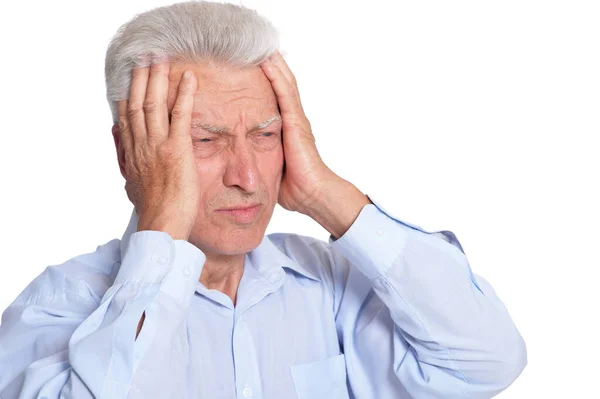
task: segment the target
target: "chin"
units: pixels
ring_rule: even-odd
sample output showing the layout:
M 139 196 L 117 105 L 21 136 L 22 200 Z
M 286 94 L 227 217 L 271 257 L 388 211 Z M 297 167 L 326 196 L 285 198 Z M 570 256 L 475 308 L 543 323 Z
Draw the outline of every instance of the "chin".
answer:
M 202 250 L 205 254 L 209 253 L 215 255 L 240 255 L 248 253 L 260 245 L 264 237 L 265 229 L 261 226 L 255 226 L 254 228 L 248 229 L 232 229 L 228 231 L 220 231 L 212 235 L 207 236 L 205 228 L 200 230 L 206 234 L 200 235 L 192 234 L 189 240 L 192 244 Z
M 264 236 L 264 230 L 257 231 L 237 230 L 232 233 L 227 241 L 223 241 L 216 245 L 215 252 L 224 255 L 240 255 L 248 253 L 260 245 Z

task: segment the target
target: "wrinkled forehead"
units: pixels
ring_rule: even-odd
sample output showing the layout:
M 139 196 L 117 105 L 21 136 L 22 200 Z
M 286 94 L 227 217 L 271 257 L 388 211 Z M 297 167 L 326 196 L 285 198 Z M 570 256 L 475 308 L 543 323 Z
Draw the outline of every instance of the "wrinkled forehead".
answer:
M 178 92 L 178 87 L 183 74 L 187 70 L 191 70 L 197 78 L 197 89 L 194 98 L 194 112 L 201 114 L 206 111 L 228 113 L 243 109 L 254 112 L 262 110 L 266 114 L 274 114 L 278 113 L 276 97 L 270 82 L 260 67 L 247 67 L 243 68 L 218 66 L 201 64 L 172 64 L 169 74 L 169 84 L 168 107 L 172 111 Z

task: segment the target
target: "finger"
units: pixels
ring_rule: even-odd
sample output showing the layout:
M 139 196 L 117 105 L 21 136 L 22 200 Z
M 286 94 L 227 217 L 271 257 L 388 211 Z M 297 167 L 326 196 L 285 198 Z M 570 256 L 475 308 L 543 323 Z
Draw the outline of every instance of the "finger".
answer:
M 168 118 L 167 99 L 168 94 L 170 62 L 165 58 L 156 58 L 150 68 L 149 78 L 143 106 L 145 117 L 147 140 L 150 142 L 158 142 L 162 141 L 168 137 L 169 122 Z
M 131 131 L 131 128 L 127 113 L 128 105 L 128 100 L 122 100 L 118 102 L 118 107 L 119 127 L 121 142 L 125 152 L 126 156 L 132 151 L 133 147 L 133 139 Z
M 143 105 L 146 94 L 147 83 L 149 78 L 149 67 L 134 67 L 132 70 L 132 76 L 129 97 L 127 104 L 126 114 L 128 118 L 128 126 L 133 148 L 146 140 L 146 125 Z
M 302 119 L 306 118 L 301 103 L 298 89 L 296 85 L 286 77 L 280 67 L 272 62 L 263 62 L 261 66 L 265 74 L 270 81 L 273 89 L 276 95 L 282 118 L 285 119 Z
M 297 84 L 297 80 L 289 67 L 282 54 L 277 49 L 269 58 L 270 62 L 278 67 L 289 82 L 295 85 Z
M 171 123 L 169 136 L 179 140 L 184 140 L 189 139 L 191 124 L 191 118 L 196 90 L 197 88 L 197 81 L 194 75 L 191 71 L 185 71 L 180 82 L 177 95 L 171 114 Z

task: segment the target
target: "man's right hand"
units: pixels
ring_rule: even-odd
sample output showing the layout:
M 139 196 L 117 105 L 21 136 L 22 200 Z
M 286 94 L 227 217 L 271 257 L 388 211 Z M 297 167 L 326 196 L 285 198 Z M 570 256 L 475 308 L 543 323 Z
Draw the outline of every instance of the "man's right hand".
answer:
M 179 84 L 178 92 L 170 117 L 167 105 L 170 63 L 166 60 L 157 61 L 148 67 L 133 68 L 129 99 L 118 102 L 120 136 L 125 155 L 126 190 L 129 198 L 136 207 L 139 219 L 137 231 L 152 230 L 167 232 L 174 239 L 188 239 L 196 218 L 200 198 L 198 174 L 190 133 L 192 112 L 197 81 L 192 71 L 186 80 L 185 73 Z

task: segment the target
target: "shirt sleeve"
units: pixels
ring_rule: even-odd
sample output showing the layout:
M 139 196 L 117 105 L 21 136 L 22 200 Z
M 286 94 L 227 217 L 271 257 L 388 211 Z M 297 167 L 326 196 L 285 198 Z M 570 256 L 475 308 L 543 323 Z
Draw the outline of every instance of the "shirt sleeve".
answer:
M 186 326 L 187 311 L 206 258 L 202 251 L 185 240 L 174 240 L 165 232 L 144 230 L 132 233 L 114 282 L 95 306 L 85 283 L 70 280 L 66 276 L 54 277 L 58 272 L 49 268 L 32 283 L 4 312 L 0 330 L 0 395 L 3 399 L 20 398 L 112 398 L 183 397 L 185 372 L 188 361 L 188 346 Z M 145 311 L 145 320 L 136 340 L 137 324 Z
M 420 398 L 489 398 L 503 390 L 515 380 L 527 364 L 526 347 L 505 306 L 485 279 L 473 273 L 462 247 L 454 234 L 449 231 L 427 232 L 418 226 L 402 221 L 387 212 L 370 197 L 372 204 L 365 205 L 349 230 L 341 238 L 328 237 L 334 261 L 332 266 L 336 291 L 343 292 L 336 306 L 336 321 L 346 359 L 349 380 L 356 397 L 370 397 L 377 391 L 380 397 L 401 397 L 406 394 Z

